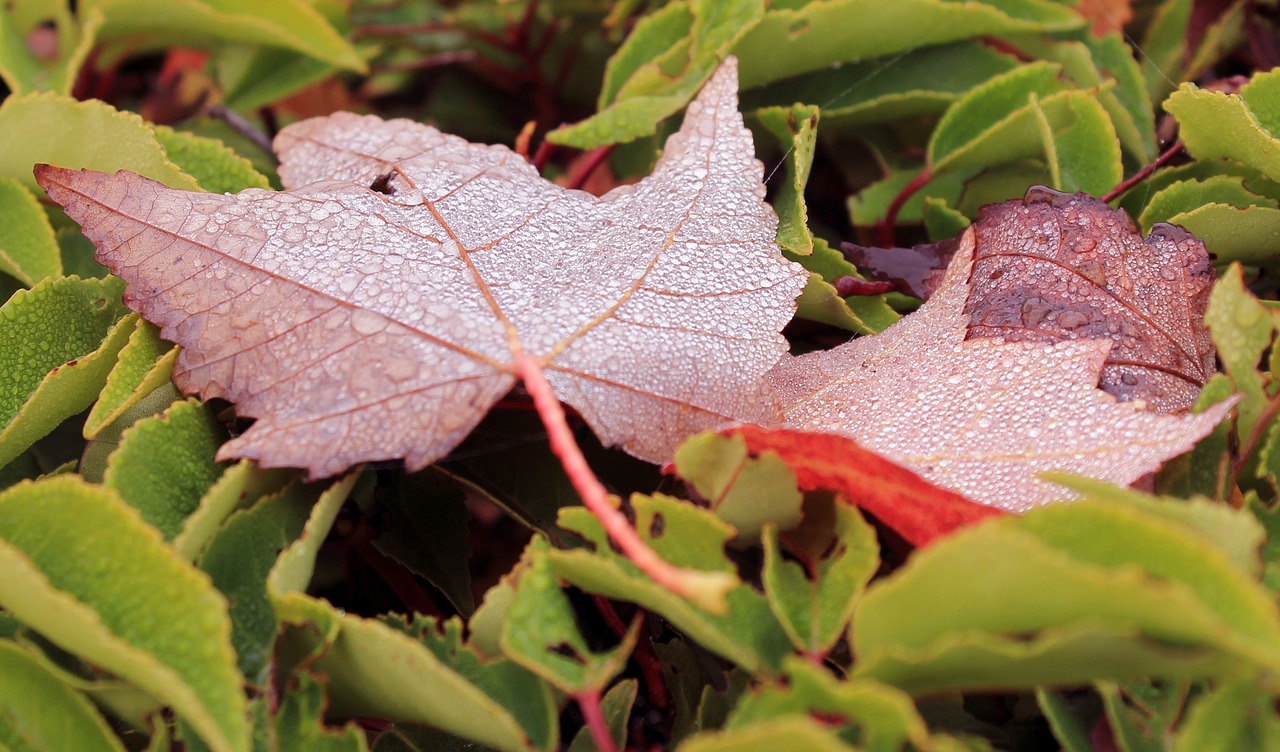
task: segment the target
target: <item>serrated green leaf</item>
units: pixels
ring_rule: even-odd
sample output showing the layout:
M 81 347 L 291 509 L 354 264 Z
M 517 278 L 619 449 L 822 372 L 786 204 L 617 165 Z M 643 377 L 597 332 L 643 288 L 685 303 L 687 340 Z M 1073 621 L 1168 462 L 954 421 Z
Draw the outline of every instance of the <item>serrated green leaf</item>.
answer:
M 95 437 L 89 441 L 82 453 L 78 469 L 80 475 L 90 482 L 101 483 L 105 475 L 110 456 L 118 448 L 123 432 L 139 420 L 160 413 L 173 403 L 181 400 L 182 396 L 172 383 L 166 382 L 139 400 L 112 422 L 99 431 Z
M 1169 219 L 1169 223 L 1180 225 L 1200 238 L 1218 263 L 1236 261 L 1251 265 L 1269 265 L 1277 263 L 1278 257 L 1274 243 L 1280 232 L 1280 209 L 1264 206 L 1237 207 L 1225 204 L 1210 203 L 1189 211 L 1175 215 Z
M 861 334 L 873 334 L 882 331 L 901 317 L 890 305 L 884 295 L 841 297 L 831 282 L 845 276 L 860 276 L 857 270 L 839 251 L 834 249 L 823 239 L 815 237 L 813 253 L 807 256 L 787 256 L 811 272 L 809 282 L 797 300 L 797 316 L 839 327 Z
M 66 0 L 12 0 L 0 8 L 0 77 L 13 95 L 47 90 L 62 94 L 70 94 L 78 73 L 92 47 L 102 20 L 101 14 L 93 12 L 73 16 Z M 33 50 L 28 40 L 33 33 L 50 36 L 45 43 L 53 47 L 53 55 Z
M 15 179 L 0 176 L 0 215 L 5 218 L 0 224 L 0 271 L 16 278 L 28 287 L 46 278 L 60 275 L 62 271 L 61 253 L 47 216 L 32 193 Z
M 629 141 L 655 132 L 658 123 L 685 106 L 716 69 L 732 47 L 764 15 L 763 0 L 687 0 L 669 5 L 656 13 L 654 22 L 640 24 L 609 64 L 597 114 L 574 125 L 562 127 L 548 134 L 548 141 L 583 148 Z
M 1251 681 L 1226 682 L 1193 702 L 1172 746 L 1173 752 L 1232 752 L 1236 750 L 1252 750 L 1272 752 L 1280 749 L 1280 719 L 1276 712 L 1274 695 Z
M 934 242 L 959 236 L 972 222 L 961 212 L 949 206 L 945 200 L 929 196 L 924 198 L 922 211 L 923 219 L 930 241 Z
M 638 690 L 638 681 L 634 679 L 627 679 L 617 683 L 605 693 L 600 703 L 602 712 L 610 735 L 618 749 L 626 749 L 628 723 Z M 583 727 L 577 734 L 568 748 L 568 752 L 595 752 L 597 748 L 588 728 Z
M 758 110 L 756 114 L 763 125 L 777 138 L 784 153 L 786 176 L 773 200 L 773 206 L 779 217 L 777 241 L 783 249 L 799 255 L 810 255 L 813 251 L 814 238 L 808 227 L 808 211 L 804 195 L 812 164 L 816 143 L 819 107 L 811 105 L 795 105 L 787 107 L 771 107 Z
M 1236 94 L 1197 89 L 1193 84 L 1184 84 L 1164 102 L 1164 108 L 1178 120 L 1181 137 L 1189 153 L 1201 160 L 1228 158 L 1244 163 L 1274 180 L 1280 180 L 1280 118 L 1273 117 L 1274 106 L 1270 102 L 1280 94 L 1280 70 L 1258 74 Z
M 90 701 L 84 695 L 68 686 L 25 648 L 9 640 L 0 640 L 0 745 L 7 749 L 37 752 L 63 752 L 69 750 L 90 750 L 106 752 L 124 752 L 124 747 Z
M 1240 436 L 1247 437 L 1254 433 L 1269 401 L 1269 395 L 1259 368 L 1262 355 L 1271 344 L 1280 321 L 1280 315 L 1264 307 L 1245 286 L 1242 268 L 1234 263 L 1223 274 L 1211 293 L 1205 317 L 1205 321 L 1225 371 L 1241 398 L 1238 408 L 1237 431 Z
M 247 159 L 240 156 L 218 140 L 176 130 L 164 125 L 156 125 L 155 136 L 165 150 L 167 156 L 185 172 L 195 178 L 203 190 L 216 193 L 232 193 L 248 188 L 271 188 L 268 179 L 258 172 Z
M 314 491 L 295 484 L 284 491 L 263 498 L 251 507 L 231 516 L 209 543 L 198 561 L 199 568 L 209 574 L 214 585 L 229 600 L 232 625 L 232 644 L 237 654 L 239 668 L 249 682 L 263 689 L 269 683 L 270 658 L 277 631 L 277 623 L 265 582 L 280 552 L 299 538 L 316 501 Z
M 274 731 L 271 741 L 270 752 L 365 752 L 368 748 L 363 731 L 352 721 L 337 729 L 327 727 L 324 721 L 326 704 L 325 686 L 304 671 L 292 677 L 282 699 L 281 705 L 273 721 Z
M 560 527 L 576 532 L 594 544 L 595 550 L 554 550 L 547 553 L 556 574 L 588 592 L 632 602 L 664 616 L 702 646 L 757 673 L 768 675 L 777 673 L 782 656 L 790 652 L 790 642 L 770 611 L 763 596 L 743 583 L 726 594 L 730 612 L 722 616 L 712 615 L 653 582 L 628 560 L 613 551 L 595 517 L 581 508 L 568 508 L 561 511 Z M 636 513 L 636 527 L 642 538 L 663 558 L 676 565 L 707 571 L 734 572 L 722 549 L 733 531 L 709 512 L 672 497 L 633 495 L 630 502 Z
M 737 534 L 735 543 L 753 543 L 758 541 L 765 525 L 773 524 L 776 529 L 790 529 L 800 522 L 802 495 L 796 486 L 795 473 L 774 453 L 770 452 L 758 457 L 751 457 L 742 436 L 722 436 L 708 431 L 687 439 L 677 451 L 674 460 L 677 474 L 692 485 L 717 517 L 734 527 Z
M 5 134 L 6 148 L 0 152 L 0 175 L 14 178 L 37 195 L 43 195 L 33 178 L 32 169 L 35 163 L 47 163 L 70 168 L 88 168 L 106 172 L 127 169 L 158 181 L 174 189 L 199 190 L 197 182 L 169 160 L 149 124 L 136 114 L 117 110 L 98 100 L 80 101 L 50 92 L 8 97 L 0 107 L 0 131 Z M 95 134 L 87 139 L 83 134 Z
M 0 468 L 67 418 L 87 408 L 102 387 L 119 350 L 123 347 L 132 328 L 119 320 L 126 311 L 118 300 L 124 284 L 118 280 L 82 280 L 73 277 L 48 279 L 29 290 L 17 292 L 0 310 L 0 426 Z
M 1062 684 L 1128 676 L 1193 677 L 1256 671 L 1280 660 L 1280 625 L 1269 597 L 1220 550 L 1183 525 L 1127 506 L 1085 501 L 1036 509 L 1020 519 L 1004 519 L 968 530 L 918 553 L 901 571 L 871 587 L 856 612 L 850 636 L 860 660 L 854 673 L 917 692 L 945 689 Z
M 240 752 L 250 748 L 241 677 L 235 667 L 226 604 L 203 575 L 174 556 L 152 528 L 108 489 L 87 484 L 75 476 L 65 475 L 16 486 L 0 494 L 0 567 L 6 574 L 0 581 L 0 606 L 60 647 L 143 688 L 174 707 L 179 716 L 196 728 L 204 742 L 217 752 Z
M 788 716 L 769 723 L 756 725 L 741 729 L 702 733 L 692 737 L 677 747 L 677 752 L 776 752 L 783 749 L 805 750 L 809 752 L 857 752 L 857 748 L 845 744 L 816 719 L 800 716 Z
M 1244 177 L 1237 175 L 1213 175 L 1200 180 L 1193 179 L 1177 181 L 1153 194 L 1143 210 L 1139 222 L 1143 232 L 1149 232 L 1151 225 L 1157 222 L 1169 222 L 1175 217 L 1210 203 L 1240 207 L 1267 206 L 1274 208 L 1280 205 L 1280 201 L 1253 193 L 1244 186 Z
M 1097 196 L 1104 194 L 1124 178 L 1120 144 L 1110 117 L 1093 92 L 1069 92 L 1061 95 L 1063 113 L 1055 125 L 1042 103 L 1036 100 L 1033 106 L 1040 129 L 1053 187 L 1059 190 L 1073 193 L 1078 191 Z
M 105 385 L 85 422 L 83 434 L 86 439 L 92 439 L 145 397 L 169 381 L 178 350 L 170 343 L 160 338 L 158 328 L 148 322 L 140 320 L 139 314 L 131 314 L 129 318 L 135 318 L 135 326 L 128 341 L 118 354 L 117 361 L 107 376 Z
M 81 12 L 101 11 L 106 20 L 99 34 L 101 40 L 130 39 L 145 49 L 157 49 L 176 44 L 195 45 L 221 41 L 256 44 L 291 49 L 342 68 L 360 72 L 367 70 L 363 59 L 312 4 L 303 0 L 274 0 L 268 3 L 256 3 L 243 0 L 80 0 Z
M 931 137 L 928 148 L 928 163 L 933 172 L 980 167 L 1025 156 L 1024 149 L 1010 150 L 1010 133 L 1020 135 L 1020 142 L 1030 142 L 1025 132 L 1036 133 L 1035 117 L 1029 103 L 1033 95 L 1041 100 L 1041 107 L 1047 108 L 1052 97 L 1064 90 L 1058 76 L 1062 66 L 1047 62 L 1031 62 L 994 78 L 973 89 L 949 108 L 940 120 Z M 1035 139 L 1038 147 L 1040 137 L 1036 134 Z
M 145 520 L 158 529 L 166 540 L 172 540 L 182 529 L 186 520 L 223 472 L 223 467 L 213 459 L 217 448 L 225 439 L 225 433 L 212 417 L 208 409 L 195 398 L 173 403 L 161 414 L 138 421 L 123 433 L 119 447 L 109 458 L 103 482 L 105 486 L 115 489 L 124 501 L 139 510 Z
M 468 514 L 461 489 L 433 470 L 394 479 L 394 486 L 378 496 L 379 533 L 372 543 L 378 550 L 430 582 L 445 595 L 464 617 L 469 617 L 475 609 L 469 567 Z
M 279 492 L 297 474 L 285 469 L 259 470 L 252 461 L 243 460 L 226 470 L 200 500 L 198 506 L 184 521 L 182 529 L 170 542 L 177 555 L 189 561 L 196 561 L 227 518 L 237 510 L 250 508 L 262 497 Z
M 819 716 L 832 719 L 833 729 L 856 728 L 859 748 L 871 752 L 897 752 L 909 743 L 915 748 L 927 749 L 931 748 L 928 730 L 910 697 L 898 689 L 871 681 L 857 679 L 840 681 L 824 670 L 797 659 L 787 661 L 786 685 L 765 685 L 746 695 L 737 705 L 726 724 L 726 729 L 733 730 L 771 724 L 792 715 Z
M 770 607 L 797 649 L 811 656 L 822 656 L 829 652 L 846 629 L 863 590 L 879 566 L 879 550 L 874 529 L 864 521 L 855 507 L 842 503 L 832 503 L 827 506 L 835 519 L 822 519 L 823 523 L 832 523 L 821 540 L 822 544 L 797 553 L 805 565 L 784 559 L 776 527 L 767 527 L 763 538 L 765 559 L 762 581 Z M 807 513 L 805 527 L 812 527 Z
M 829 128 L 837 129 L 922 115 L 940 113 L 967 91 L 994 76 L 1007 72 L 1018 65 L 1012 58 L 976 41 L 963 42 L 914 49 L 889 58 L 874 58 L 793 77 L 743 93 L 743 109 L 801 102 L 821 107 L 821 118 Z
M 892 172 L 882 179 L 873 183 L 848 199 L 847 204 L 852 223 L 859 227 L 871 227 L 885 217 L 889 207 L 903 190 L 922 173 L 923 168 L 913 167 Z M 940 199 L 951 205 L 958 205 L 967 180 L 976 174 L 971 170 L 958 170 L 933 176 L 925 187 L 911 196 L 900 208 L 897 217 L 899 225 L 923 221 L 925 202 L 931 198 Z
M 635 643 L 636 631 L 614 649 L 601 653 L 593 653 L 577 627 L 572 606 L 562 589 L 546 557 L 547 543 L 536 537 L 528 550 L 528 562 L 519 578 L 501 635 L 500 646 L 505 656 L 569 695 L 600 691 L 623 667 Z
M 1013 32 L 1063 30 L 1083 26 L 1083 18 L 1062 5 L 1044 0 L 1003 0 L 997 3 L 957 3 L 944 0 L 898 0 L 889 3 L 878 0 L 832 0 L 828 2 L 773 4 L 760 23 L 732 49 L 742 60 L 741 78 L 743 89 L 843 62 L 882 56 L 969 38 Z

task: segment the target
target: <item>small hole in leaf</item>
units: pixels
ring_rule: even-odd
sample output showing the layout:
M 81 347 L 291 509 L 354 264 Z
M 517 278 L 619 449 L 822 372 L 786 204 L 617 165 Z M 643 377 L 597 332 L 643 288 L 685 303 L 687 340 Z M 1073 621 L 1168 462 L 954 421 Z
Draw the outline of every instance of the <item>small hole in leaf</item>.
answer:
M 570 660 L 581 665 L 585 665 L 585 661 L 581 655 L 571 646 L 566 643 L 561 643 L 557 645 L 548 647 L 548 652 Z
M 394 173 L 388 172 L 377 177 L 370 186 L 370 190 L 386 195 L 394 195 L 396 191 L 394 187 L 389 183 Z
M 661 538 L 665 531 L 665 520 L 662 514 L 655 514 L 649 526 L 649 536 L 651 540 L 657 540 Z

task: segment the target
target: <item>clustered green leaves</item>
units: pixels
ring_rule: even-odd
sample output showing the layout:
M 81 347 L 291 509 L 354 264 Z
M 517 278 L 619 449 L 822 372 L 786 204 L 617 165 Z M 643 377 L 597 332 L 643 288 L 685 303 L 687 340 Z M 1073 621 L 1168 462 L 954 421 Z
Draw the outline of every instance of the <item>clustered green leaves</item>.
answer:
M 1130 29 L 1141 56 L 1117 33 L 1095 37 L 1070 2 L 1053 0 L 674 0 L 670 2 L 414 3 L 194 0 L 12 0 L 0 6 L 0 76 L 9 94 L 0 107 L 0 356 L 0 750 L 257 750 L 596 749 L 571 700 L 598 704 L 614 744 L 654 743 L 691 752 L 797 749 L 890 752 L 1050 747 L 1086 752 L 1101 727 L 1124 752 L 1280 749 L 1280 508 L 1278 306 L 1253 292 L 1273 290 L 1280 222 L 1280 72 L 1260 72 L 1233 92 L 1196 86 L 1242 39 L 1247 2 L 1234 3 L 1208 27 L 1190 35 L 1192 0 L 1145 2 Z M 578 505 L 549 452 L 518 414 L 497 415 L 449 461 L 416 476 L 370 469 L 311 485 L 292 472 L 214 461 L 228 428 L 217 407 L 181 397 L 168 381 L 177 351 L 121 303 L 122 284 L 93 262 L 91 247 L 35 187 L 33 163 L 137 172 L 176 188 L 226 192 L 272 184 L 270 160 L 206 120 L 164 127 L 100 101 L 73 98 L 79 76 L 178 45 L 209 51 L 205 71 L 227 109 L 245 116 L 333 76 L 359 77 L 371 97 L 409 85 L 413 60 L 432 53 L 518 59 L 532 29 L 550 29 L 580 46 L 581 64 L 565 67 L 563 100 L 595 113 L 572 125 L 545 124 L 548 142 L 582 148 L 616 145 L 611 166 L 619 178 L 644 171 L 671 122 L 728 53 L 740 57 L 744 108 L 776 177 L 780 246 L 812 272 L 798 316 L 864 335 L 885 329 L 910 302 L 896 295 L 841 297 L 832 282 L 858 272 L 832 246 L 841 231 L 816 214 L 809 180 L 820 165 L 850 184 L 848 226 L 948 237 L 967 225 L 982 204 L 1022 195 L 1032 183 L 1102 195 L 1158 157 L 1157 119 L 1172 115 L 1191 159 L 1159 170 L 1115 198 L 1143 226 L 1172 221 L 1202 236 L 1223 271 L 1206 317 L 1224 369 L 1202 394 L 1202 406 L 1239 394 L 1238 415 L 1156 478 L 1156 495 L 1063 477 L 1085 500 L 980 525 L 907 557 L 854 508 L 824 492 L 802 494 L 777 456 L 750 457 L 739 438 L 696 436 L 675 460 L 686 492 L 595 448 L 599 470 L 636 480 L 625 505 L 643 539 L 672 564 L 735 576 L 726 614 L 711 614 L 655 584 L 612 548 L 597 520 Z M 413 116 L 501 131 L 501 97 L 471 81 L 446 77 L 443 93 Z M 467 509 L 491 504 L 534 533 L 482 569 L 472 560 Z M 359 613 L 340 606 L 344 559 L 366 560 L 403 603 Z M 351 33 L 355 23 L 419 28 L 406 38 Z

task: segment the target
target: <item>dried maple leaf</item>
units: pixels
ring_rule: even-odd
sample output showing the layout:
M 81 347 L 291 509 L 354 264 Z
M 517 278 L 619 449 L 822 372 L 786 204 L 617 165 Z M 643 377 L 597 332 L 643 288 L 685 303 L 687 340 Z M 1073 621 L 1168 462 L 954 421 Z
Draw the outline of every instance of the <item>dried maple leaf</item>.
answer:
M 1054 344 L 964 338 L 968 319 L 964 313 L 974 255 L 974 229 L 965 232 L 941 287 L 922 308 L 878 335 L 856 339 L 832 350 L 785 358 L 772 373 L 786 412 L 785 427 L 846 435 L 866 447 L 917 471 L 925 479 L 983 503 L 1018 512 L 1071 494 L 1036 477 L 1040 471 L 1063 470 L 1126 485 L 1160 466 L 1163 461 L 1189 449 L 1224 417 L 1232 403 L 1221 403 L 1198 415 L 1172 416 L 1148 411 L 1141 402 L 1120 402 L 1095 386 L 1112 343 L 1108 340 L 1070 340 Z
M 763 375 L 787 349 L 779 331 L 791 317 L 808 274 L 782 257 L 774 241 L 777 218 L 763 199 L 762 169 L 737 109 L 735 61 L 729 59 L 704 88 L 649 178 L 598 197 L 545 182 L 528 162 L 505 147 L 475 145 L 414 122 L 339 114 L 286 127 L 276 140 L 286 192 L 248 190 L 232 196 L 177 192 L 135 175 L 38 168 L 38 180 L 99 247 L 97 258 L 129 283 L 125 301 L 183 347 L 173 377 L 182 390 L 236 402 L 238 413 L 258 419 L 249 430 L 220 448 L 220 459 L 250 457 L 268 466 L 305 467 L 313 478 L 332 475 L 363 461 L 403 458 L 410 469 L 421 468 L 448 452 L 512 386 L 529 356 L 541 364 L 560 399 L 574 406 L 604 441 L 651 460 L 668 460 L 680 438 L 729 421 L 777 420 Z

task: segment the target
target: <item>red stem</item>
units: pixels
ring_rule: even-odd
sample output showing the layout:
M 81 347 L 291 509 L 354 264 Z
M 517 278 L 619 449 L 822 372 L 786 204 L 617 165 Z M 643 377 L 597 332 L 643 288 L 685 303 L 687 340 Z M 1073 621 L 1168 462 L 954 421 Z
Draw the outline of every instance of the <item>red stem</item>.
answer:
M 1101 198 L 1102 202 L 1109 203 L 1123 194 L 1135 185 L 1148 177 L 1157 169 L 1164 165 L 1185 148 L 1183 142 L 1180 138 L 1150 163 L 1129 178 L 1121 182 Z
M 635 660 L 643 676 L 646 693 L 651 704 L 659 708 L 667 708 L 671 702 L 662 671 L 662 664 L 658 658 L 651 642 L 642 634 L 637 641 L 631 657 Z M 608 599 L 603 596 L 595 595 L 593 600 L 609 627 L 620 640 L 625 640 L 629 630 Z M 639 609 L 637 617 L 644 617 L 645 613 Z
M 580 189 L 600 165 L 606 161 L 616 146 L 611 144 L 597 148 L 585 155 L 566 179 L 565 186 L 571 189 Z
M 369 541 L 352 538 L 349 542 L 354 551 L 377 572 L 402 602 L 414 612 L 442 618 L 442 613 L 426 591 L 419 586 L 408 570 L 376 549 Z
M 890 204 L 883 219 L 877 225 L 876 237 L 878 245 L 884 248 L 891 248 L 895 246 L 895 227 L 898 215 L 905 204 L 911 197 L 928 183 L 933 177 L 931 168 L 927 166 L 902 189 Z
M 644 542 L 623 513 L 609 501 L 609 494 L 589 466 L 569 427 L 563 410 L 537 360 L 522 352 L 516 352 L 515 365 L 548 433 L 551 448 L 586 507 L 600 522 L 605 532 L 616 544 L 623 554 L 658 585 L 680 596 L 696 600 L 705 607 L 725 611 L 727 606 L 723 599 L 724 594 L 733 584 L 734 578 L 723 572 L 705 572 L 677 567 L 663 559 Z
M 583 714 L 586 725 L 599 752 L 618 752 L 618 748 L 608 728 L 601 706 L 601 698 L 599 690 L 587 690 L 573 695 Z

